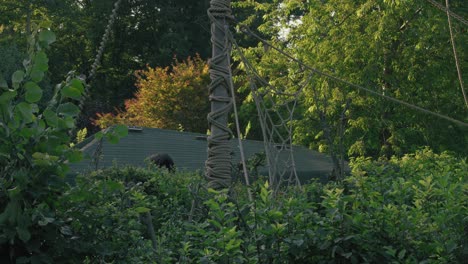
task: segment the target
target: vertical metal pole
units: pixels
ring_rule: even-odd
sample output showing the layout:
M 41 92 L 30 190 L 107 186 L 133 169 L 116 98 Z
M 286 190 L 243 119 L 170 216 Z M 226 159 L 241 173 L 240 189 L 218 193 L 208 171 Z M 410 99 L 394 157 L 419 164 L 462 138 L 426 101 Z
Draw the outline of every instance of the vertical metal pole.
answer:
M 211 134 L 208 138 L 208 155 L 206 163 L 206 177 L 209 188 L 219 189 L 228 188 L 231 183 L 231 149 L 230 140 L 233 132 L 228 128 L 228 116 L 232 108 L 232 101 L 230 91 L 230 67 L 228 57 L 230 55 L 231 45 L 227 38 L 228 30 L 228 21 L 231 17 L 230 0 L 211 0 L 208 14 L 211 24 L 211 28 L 212 58 L 210 64 L 210 71 L 211 83 L 209 87 L 210 94 L 209 98 L 211 103 L 211 111 L 208 115 L 208 121 L 210 125 Z

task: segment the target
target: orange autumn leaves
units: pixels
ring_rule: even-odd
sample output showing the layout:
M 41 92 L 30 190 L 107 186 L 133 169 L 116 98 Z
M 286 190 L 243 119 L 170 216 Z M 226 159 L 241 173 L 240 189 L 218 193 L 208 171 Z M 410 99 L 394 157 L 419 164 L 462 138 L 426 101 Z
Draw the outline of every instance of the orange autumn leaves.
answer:
M 125 111 L 118 111 L 117 114 L 108 113 L 104 114 L 98 113 L 94 123 L 102 128 L 115 124 L 121 124 L 137 126 L 189 131 L 194 132 L 206 132 L 208 125 L 207 126 L 206 116 L 209 111 L 208 86 L 210 81 L 208 64 L 198 56 L 180 62 L 176 60 L 170 67 L 162 68 L 158 67 L 154 68 L 148 67 L 144 70 L 136 71 L 135 75 L 137 79 L 136 84 L 138 90 L 135 94 L 135 98 L 131 99 L 125 101 Z

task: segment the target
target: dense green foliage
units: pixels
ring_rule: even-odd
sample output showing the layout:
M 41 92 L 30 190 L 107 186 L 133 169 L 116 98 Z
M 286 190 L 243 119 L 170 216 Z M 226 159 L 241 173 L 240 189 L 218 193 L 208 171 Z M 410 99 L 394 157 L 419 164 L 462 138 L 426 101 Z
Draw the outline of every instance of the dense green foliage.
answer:
M 461 263 L 468 257 L 467 136 L 466 130 L 349 89 L 340 83 L 315 76 L 301 98 L 295 123 L 295 142 L 331 153 L 341 151 L 337 146 L 342 142 L 351 160 L 352 173 L 344 181 L 321 184 L 312 182 L 299 188 L 285 188 L 276 193 L 260 180 L 253 184 L 254 199 L 249 202 L 245 185 L 238 183 L 228 191 L 206 190 L 203 178 L 197 173 L 177 172 L 173 174 L 154 168 L 112 168 L 77 176 L 70 184 L 65 181 L 69 163 L 80 160 L 82 153 L 74 148 L 73 133 L 79 115 L 84 114 L 80 128 L 97 112 L 111 111 L 134 93 L 133 72 L 151 64 L 138 78 L 144 84 L 154 73 L 165 81 L 167 90 L 188 87 L 183 103 L 197 101 L 203 110 L 201 88 L 207 76 L 204 61 L 198 57 L 193 64 L 177 64 L 186 79 L 195 80 L 196 86 L 169 78 L 178 71 L 165 69 L 171 62 L 199 52 L 203 59 L 207 54 L 208 29 L 200 15 L 208 6 L 208 1 L 124 1 L 99 73 L 83 114 L 77 105 L 85 90 L 84 82 L 68 69 L 86 73 L 104 30 L 103 14 L 108 14 L 114 1 L 52 0 L 0 0 L 0 152 L 0 263 L 366 263 Z M 238 17 L 280 47 L 309 64 L 340 77 L 465 121 L 466 112 L 457 89 L 456 74 L 447 61 L 451 59 L 445 14 L 421 1 L 329 1 L 236 1 Z M 259 42 L 242 35 L 240 42 L 252 63 L 271 84 L 292 91 L 307 75 L 301 68 Z M 241 122 L 252 125 L 248 137 L 260 135 L 243 65 L 235 62 L 240 74 L 235 80 L 242 93 Z M 125 126 L 116 126 L 95 135 L 115 142 L 127 133 Z M 466 43 L 466 29 L 455 23 L 456 43 Z M 187 128 L 201 131 L 203 126 L 183 116 Z M 466 15 L 462 1 L 452 1 L 453 10 Z M 460 57 L 466 58 L 466 46 L 458 45 Z M 140 100 L 145 110 L 152 102 Z M 52 21 L 59 38 L 50 31 Z M 140 96 L 150 101 L 150 95 L 142 92 Z M 166 92 L 160 100 L 169 101 Z M 76 138 L 83 140 L 83 131 Z M 175 108 L 185 104 L 172 103 Z
M 23 62 L 23 69 L 14 71 L 9 81 L 0 76 L 0 213 L 0 262 L 16 261 L 16 263 L 48 263 L 52 261 L 49 251 L 55 243 L 59 243 L 64 240 L 69 228 L 65 220 L 57 218 L 57 206 L 61 193 L 67 189 L 64 179 L 69 170 L 68 163 L 80 161 L 83 153 L 73 147 L 70 135 L 75 126 L 76 118 L 80 112 L 78 104 L 85 90 L 82 80 L 75 77 L 73 72 L 68 73 L 65 80 L 57 85 L 50 99 L 44 99 L 45 90 L 41 85 L 49 66 L 49 60 L 45 52 L 56 39 L 55 33 L 47 29 L 50 25 L 46 21 L 39 26 L 31 24 L 32 33 L 28 40 L 28 56 Z M 118 126 L 100 134 L 113 142 L 127 134 L 127 127 Z
M 24 69 L 15 71 L 8 82 L 0 77 L 0 213 L 0 249 L 1 261 L 7 261 L 8 257 L 15 259 L 21 263 L 50 260 L 50 256 L 45 254 L 50 244 L 63 238 L 64 228 L 63 222 L 55 219 L 55 215 L 58 196 L 65 186 L 63 179 L 68 170 L 67 162 L 74 162 L 81 159 L 81 152 L 70 147 L 70 138 L 68 133 L 75 125 L 75 118 L 80 112 L 75 103 L 85 90 L 81 81 L 70 74 L 65 81 L 57 85 L 50 101 L 42 100 L 44 89 L 39 85 L 48 69 L 48 59 L 45 51 L 55 40 L 55 34 L 48 30 L 38 29 L 33 25 L 33 32 L 29 40 L 28 58 L 23 63 Z
M 148 212 L 152 212 L 154 229 L 159 230 L 163 223 L 177 222 L 186 217 L 191 201 L 188 187 L 193 182 L 200 181 L 200 177 L 184 173 L 173 175 L 155 169 L 147 170 L 128 167 L 120 169 L 114 168 L 103 171 L 97 171 L 90 174 L 77 177 L 74 186 L 64 194 L 60 200 L 60 215 L 70 223 L 70 239 L 62 241 L 55 250 L 54 256 L 61 263 L 78 263 L 86 259 L 92 263 L 98 263 L 114 261 L 118 263 L 151 263 L 155 256 L 147 231 L 147 227 L 142 220 L 142 215 Z M 158 235 L 158 240 L 165 239 Z
M 225 192 L 206 191 L 203 187 L 203 179 L 200 174 L 179 172 L 172 174 L 152 168 L 112 168 L 98 171 L 78 177 L 74 186 L 64 193 L 57 202 L 58 212 L 55 217 L 67 222 L 66 236 L 56 243 L 50 253 L 51 258 L 61 263 L 96 263 L 100 262 L 131 263 L 262 263 L 460 263 L 465 259 L 467 248 L 466 231 L 468 207 L 466 173 L 468 166 L 467 161 L 455 158 L 446 153 L 438 155 L 427 149 L 413 154 L 383 162 L 360 159 L 353 161 L 353 173 L 341 184 L 333 183 L 325 184 L 311 183 L 303 186 L 303 190 L 284 189 L 276 198 L 263 182 L 256 182 L 253 188 L 255 199 L 250 203 L 243 185 L 236 185 L 229 194 Z M 151 213 L 156 236 L 156 249 L 153 250 L 147 227 L 141 217 L 147 212 Z
M 424 1 L 336 1 L 264 0 L 252 1 L 232 0 L 235 36 L 260 74 L 276 86 L 291 90 L 309 76 L 301 68 L 238 29 L 240 24 L 248 25 L 258 34 L 304 62 L 323 71 L 352 82 L 466 122 L 466 111 L 458 84 L 449 37 L 446 14 Z M 294 126 L 294 142 L 325 152 L 340 152 L 349 157 L 364 155 L 373 157 L 399 155 L 416 150 L 426 145 L 438 152 L 448 150 L 467 156 L 467 130 L 449 123 L 352 89 L 346 85 L 314 75 L 300 102 Z M 198 53 L 205 60 L 209 55 L 209 24 L 206 12 L 210 1 L 173 0 L 169 1 L 140 0 L 122 2 L 96 78 L 90 87 L 90 95 L 78 121 L 78 128 L 88 127 L 90 133 L 95 132 L 90 123 L 90 118 L 95 118 L 97 113 L 107 113 L 124 108 L 125 100 L 131 98 L 137 90 L 134 72 L 147 66 L 167 68 L 176 59 L 180 61 Z M 45 98 L 53 94 L 53 83 L 59 83 L 70 68 L 87 75 L 115 0 L 90 1 L 66 0 L 30 1 L 2 0 L 0 7 L 0 54 L 3 58 L 0 72 L 6 78 L 21 64 L 22 54 L 26 53 L 26 37 L 31 31 L 31 22 L 50 21 L 59 38 L 49 54 L 51 66 L 42 83 Z M 249 127 L 248 138 L 261 139 L 261 132 L 255 109 L 242 66 L 235 62 L 235 72 L 241 102 L 240 115 L 243 133 Z M 453 30 L 462 69 L 466 69 L 466 26 L 454 19 Z M 451 10 L 465 18 L 468 13 L 461 0 L 452 0 Z
M 209 209 L 208 214 L 188 227 L 188 231 L 181 239 L 184 259 L 194 262 L 205 261 L 219 263 L 385 263 L 417 263 L 421 262 L 436 263 L 461 262 L 466 254 L 465 230 L 467 209 L 466 196 L 466 179 L 467 163 L 456 159 L 446 154 L 438 155 L 426 150 L 399 159 L 395 158 L 387 162 L 373 162 L 369 160 L 356 160 L 353 165 L 353 174 L 342 184 L 331 183 L 326 185 L 314 184 L 305 185 L 302 192 L 293 189 L 285 190 L 282 195 L 274 198 L 267 186 L 258 186 L 255 190 L 255 201 L 251 203 L 235 196 L 230 199 L 223 193 L 217 194 L 204 204 Z M 173 234 L 172 240 L 176 239 L 175 232 L 162 228 L 164 233 Z M 179 253 L 174 255 L 173 262 L 181 257 Z
M 451 47 L 446 14 L 435 8 L 426 1 L 388 1 L 384 0 L 370 1 L 296 1 L 266 0 L 262 1 L 235 1 L 236 12 L 240 13 L 253 10 L 263 13 L 262 21 L 248 16 L 242 23 L 246 24 L 268 41 L 309 65 L 344 80 L 363 86 L 383 95 L 390 96 L 466 122 L 467 110 L 459 86 Z M 360 156 L 387 157 L 412 152 L 426 145 L 437 151 L 451 150 L 463 156 L 468 155 L 467 129 L 360 91 L 343 83 L 322 76 L 316 73 L 312 75 L 304 68 L 257 40 L 254 44 L 241 42 L 245 47 L 244 52 L 261 76 L 278 89 L 289 91 L 297 90 L 300 83 L 307 80 L 308 84 L 301 98 L 294 125 L 296 143 L 326 152 L 343 152 L 347 157 Z M 467 41 L 466 26 L 455 21 L 452 27 L 462 70 L 467 68 Z M 245 126 L 250 119 L 252 124 L 256 124 L 255 107 L 251 97 L 247 97 L 240 108 Z M 467 10 L 462 1 L 451 1 L 451 10 L 467 18 Z M 247 82 L 240 80 L 241 89 L 249 89 Z M 344 152 L 339 149 L 339 144 L 344 144 Z M 245 69 L 241 63 L 239 70 Z M 468 81 L 465 73 L 464 82 Z

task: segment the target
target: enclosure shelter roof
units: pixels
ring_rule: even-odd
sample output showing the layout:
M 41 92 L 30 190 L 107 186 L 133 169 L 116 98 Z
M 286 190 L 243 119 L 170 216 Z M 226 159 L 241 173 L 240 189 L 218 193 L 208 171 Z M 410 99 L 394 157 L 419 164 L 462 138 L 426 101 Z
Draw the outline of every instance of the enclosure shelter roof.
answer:
M 143 128 L 140 130 L 129 130 L 128 136 L 121 138 L 118 144 L 111 144 L 104 139 L 102 147 L 102 154 L 99 164 L 99 169 L 110 167 L 115 165 L 120 166 L 130 165 L 143 167 L 147 166 L 145 159 L 156 153 L 166 153 L 171 156 L 178 170 L 194 171 L 198 170 L 203 172 L 207 155 L 207 146 L 206 135 L 197 133 L 184 132 L 152 128 Z M 331 160 L 328 156 L 301 146 L 293 146 L 296 169 L 298 174 L 301 179 L 312 178 L 310 177 L 325 179 L 332 170 L 333 166 Z M 94 166 L 90 158 L 95 151 L 98 144 L 98 140 L 91 136 L 77 146 L 84 152 L 85 159 L 78 163 L 70 164 L 72 173 L 83 173 L 92 170 Z M 244 151 L 247 159 L 251 157 L 256 153 L 264 152 L 264 144 L 262 141 L 248 140 L 243 140 Z M 233 164 L 238 164 L 240 161 L 240 156 L 237 139 L 231 140 L 233 155 Z M 259 167 L 260 174 L 267 175 L 268 171 L 266 167 Z

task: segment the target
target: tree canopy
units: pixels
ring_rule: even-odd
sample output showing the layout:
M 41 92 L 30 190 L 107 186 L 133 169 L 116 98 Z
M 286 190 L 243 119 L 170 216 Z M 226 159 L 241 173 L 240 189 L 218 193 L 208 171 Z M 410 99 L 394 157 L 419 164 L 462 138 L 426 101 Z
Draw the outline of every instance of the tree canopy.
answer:
M 451 47 L 446 14 L 424 1 L 259 1 L 249 4 L 238 0 L 239 7 L 257 8 L 266 12 L 261 23 L 254 22 L 251 27 L 272 43 L 306 64 L 338 78 L 370 89 L 383 95 L 387 95 L 466 122 L 468 117 L 466 108 L 459 86 Z M 467 156 L 468 133 L 466 129 L 453 124 L 371 95 L 330 78 L 315 73 L 303 95 L 295 127 L 295 142 L 326 151 L 331 151 L 343 139 L 348 156 L 368 155 L 389 157 L 413 151 L 427 144 L 436 150 L 451 150 Z M 308 78 L 308 74 L 298 74 L 305 69 L 258 41 L 256 45 L 246 46 L 244 51 L 260 73 L 275 85 L 291 86 L 292 80 Z M 462 68 L 467 69 L 466 53 L 467 29 L 462 23 L 454 23 L 455 40 Z M 467 14 L 460 1 L 451 1 L 452 11 Z M 251 111 L 251 102 L 246 101 L 243 105 L 245 111 Z M 329 139 L 324 130 L 329 130 Z M 253 23 L 246 19 L 245 24 Z
M 116 107 L 123 107 L 124 100 L 132 97 L 136 89 L 134 71 L 142 69 L 147 65 L 165 67 L 170 65 L 175 57 L 180 60 L 198 54 L 205 60 L 209 54 L 209 25 L 206 13 L 209 4 L 209 0 L 197 1 L 169 0 L 170 1 L 152 0 L 128 0 L 122 1 L 112 29 L 112 33 L 104 50 L 101 66 L 90 86 L 91 97 L 86 100 L 86 104 L 79 120 L 79 127 L 90 126 L 90 119 L 98 112 L 110 112 Z M 42 0 L 38 1 L 26 0 L 0 0 L 0 54 L 5 55 L 7 64 L 0 67 L 1 72 L 7 77 L 15 66 L 21 65 L 21 58 L 26 49 L 26 37 L 31 23 L 42 23 L 46 20 L 59 39 L 52 48 L 49 57 L 51 66 L 48 76 L 50 84 L 61 81 L 61 76 L 72 70 L 82 74 L 88 74 L 115 2 L 115 0 L 90 1 L 86 0 Z
M 423 0 L 413 1 L 362 0 L 358 1 L 324 1 L 274 0 L 242 1 L 232 1 L 234 19 L 232 23 L 236 39 L 252 63 L 271 84 L 292 89 L 307 77 L 299 66 L 241 30 L 240 25 L 247 25 L 257 34 L 307 64 L 336 77 L 430 110 L 466 122 L 468 115 L 461 94 L 451 47 L 446 13 Z M 467 155 L 467 130 L 450 123 L 367 94 L 342 83 L 315 74 L 301 98 L 294 125 L 294 142 L 327 152 L 338 150 L 340 144 L 344 146 L 346 156 L 388 156 L 406 153 L 427 145 L 438 151 L 448 150 Z M 169 67 L 175 58 L 180 61 L 198 53 L 203 61 L 209 57 L 209 24 L 206 12 L 210 1 L 194 1 L 174 0 L 168 1 L 130 0 L 122 2 L 102 59 L 102 64 L 90 86 L 90 95 L 80 116 L 78 126 L 92 128 L 90 121 L 98 113 L 108 113 L 125 107 L 124 103 L 136 93 L 138 80 L 133 72 L 149 67 Z M 0 54 L 3 60 L 0 70 L 5 79 L 12 74 L 26 52 L 26 37 L 32 23 L 47 23 L 57 33 L 57 41 L 49 53 L 50 70 L 43 80 L 45 97 L 52 94 L 52 83 L 57 83 L 70 70 L 88 74 L 115 1 L 111 0 L 96 1 L 70 0 L 61 1 L 1 0 L 0 11 Z M 254 102 L 249 94 L 247 78 L 239 60 L 234 60 L 234 75 L 240 96 L 240 120 L 244 130 L 249 127 L 248 138 L 262 139 Z M 467 26 L 458 20 L 453 20 L 452 27 L 462 71 L 467 68 L 466 52 Z M 450 5 L 453 12 L 465 18 L 468 11 L 461 0 L 453 0 Z
M 152 68 L 148 66 L 145 70 L 140 70 L 135 73 L 138 90 L 135 94 L 135 98 L 126 100 L 125 103 L 125 111 L 119 111 L 115 116 L 111 113 L 103 114 L 98 114 L 98 119 L 94 122 L 101 127 L 106 127 L 117 123 L 136 126 L 149 127 L 177 130 L 184 130 L 203 133 L 207 131 L 206 113 L 209 111 L 208 92 L 206 88 L 209 83 L 208 65 L 198 56 L 181 62 L 175 60 L 171 67 L 160 67 Z

